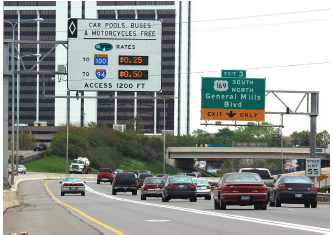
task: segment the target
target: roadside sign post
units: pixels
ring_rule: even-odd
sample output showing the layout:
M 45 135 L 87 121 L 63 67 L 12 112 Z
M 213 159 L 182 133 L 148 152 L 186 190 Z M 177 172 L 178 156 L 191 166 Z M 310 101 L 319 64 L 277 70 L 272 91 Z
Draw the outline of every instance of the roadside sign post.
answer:
M 68 19 L 68 73 L 67 86 L 69 90 L 78 91 L 130 91 L 134 92 L 145 91 L 161 91 L 161 62 L 162 40 L 162 22 L 159 20 L 111 20 L 89 19 Z
M 310 157 L 305 159 L 306 169 L 306 176 L 311 177 L 320 177 L 321 175 L 321 159 L 319 158 Z
M 201 104 L 201 119 L 208 120 L 217 120 L 240 121 L 263 121 L 265 118 L 265 79 L 251 78 L 226 78 L 202 77 Z

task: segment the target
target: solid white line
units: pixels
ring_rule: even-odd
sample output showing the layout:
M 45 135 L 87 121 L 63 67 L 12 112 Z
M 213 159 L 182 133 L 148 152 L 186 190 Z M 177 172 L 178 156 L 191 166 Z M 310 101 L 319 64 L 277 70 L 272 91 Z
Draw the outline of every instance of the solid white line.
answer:
M 276 221 L 261 219 L 242 216 L 225 214 L 221 213 L 211 212 L 194 209 L 189 208 L 185 208 L 167 205 L 162 205 L 145 202 L 126 199 L 120 198 L 113 196 L 108 195 L 94 190 L 86 186 L 86 190 L 93 193 L 110 199 L 127 202 L 137 204 L 157 207 L 171 209 L 181 211 L 194 213 L 198 214 L 207 215 L 226 218 L 228 219 L 232 219 L 249 222 L 263 224 L 272 226 L 276 226 L 286 228 L 295 229 L 312 232 L 326 234 L 330 234 L 330 229 L 323 228 L 304 225 Z

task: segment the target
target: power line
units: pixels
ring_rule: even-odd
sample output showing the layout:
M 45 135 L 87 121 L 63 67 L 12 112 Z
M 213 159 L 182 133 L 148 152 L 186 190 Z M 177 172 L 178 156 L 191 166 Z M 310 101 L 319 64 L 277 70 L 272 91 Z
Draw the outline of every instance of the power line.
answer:
M 191 21 L 191 23 L 196 22 L 205 22 L 214 21 L 231 20 L 241 19 L 254 18 L 263 17 L 276 16 L 283 15 L 294 14 L 309 13 L 323 11 L 330 11 L 330 8 L 325 8 L 327 9 L 320 9 L 304 11 L 288 12 L 284 13 L 268 14 L 263 15 L 247 16 L 241 17 L 225 18 L 221 19 L 205 20 L 195 21 Z M 189 23 L 187 22 L 181 22 L 184 23 Z
M 329 20 L 331 19 L 317 19 L 319 20 L 315 20 L 299 21 L 290 22 L 278 23 L 270 24 L 254 25 L 247 26 L 231 27 L 224 28 L 210 29 L 195 30 L 191 30 L 192 32 L 197 31 L 203 31 L 220 30 L 228 29 L 241 28 L 247 28 L 254 27 L 267 26 L 278 25 L 285 24 L 302 23 L 318 21 L 322 21 Z

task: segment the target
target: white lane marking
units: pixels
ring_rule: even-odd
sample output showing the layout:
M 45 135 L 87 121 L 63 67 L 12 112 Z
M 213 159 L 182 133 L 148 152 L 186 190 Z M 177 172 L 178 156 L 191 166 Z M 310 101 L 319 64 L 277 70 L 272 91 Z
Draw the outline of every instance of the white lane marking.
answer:
M 289 209 L 288 210 L 292 211 L 296 211 L 298 210 Z
M 181 211 L 194 213 L 203 215 L 207 215 L 225 218 L 256 223 L 287 228 L 313 232 L 317 233 L 328 234 L 330 233 L 330 229 L 304 225 L 276 221 L 261 219 L 248 217 L 235 215 L 232 215 L 220 213 L 205 211 L 195 209 L 178 207 L 174 206 L 166 205 L 155 204 L 146 202 L 137 201 L 126 199 L 120 198 L 113 196 L 108 195 L 94 190 L 86 186 L 86 190 L 90 192 L 110 199 L 127 202 L 137 204 L 157 207 L 171 209 Z
M 144 221 L 151 222 L 167 222 L 171 220 L 146 220 Z

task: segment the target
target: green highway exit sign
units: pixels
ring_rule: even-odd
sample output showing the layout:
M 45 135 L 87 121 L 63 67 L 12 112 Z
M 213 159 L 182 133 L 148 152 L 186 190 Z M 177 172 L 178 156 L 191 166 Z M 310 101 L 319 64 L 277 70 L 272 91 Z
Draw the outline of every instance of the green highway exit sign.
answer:
M 262 78 L 229 78 L 207 77 L 202 77 L 201 98 L 201 119 L 206 120 L 218 120 L 241 121 L 264 121 L 265 117 L 265 91 L 266 79 Z
M 246 78 L 246 70 L 221 70 L 221 77 L 227 77 L 242 78 Z

